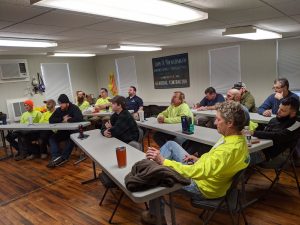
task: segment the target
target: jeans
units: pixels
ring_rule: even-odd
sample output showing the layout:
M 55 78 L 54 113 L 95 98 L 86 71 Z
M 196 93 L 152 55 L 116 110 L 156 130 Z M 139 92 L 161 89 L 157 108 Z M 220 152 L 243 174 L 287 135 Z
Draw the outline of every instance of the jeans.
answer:
M 58 132 L 52 135 L 49 139 L 49 140 L 51 155 L 52 160 L 60 156 L 62 156 L 63 159 L 67 160 L 71 154 L 74 147 L 75 146 L 73 142 L 70 138 L 71 131 L 59 131 Z M 65 146 L 64 150 L 60 154 L 59 143 L 60 141 L 65 141 Z
M 172 140 L 176 142 L 180 145 L 182 145 L 186 140 L 186 139 L 181 137 L 177 137 L 173 135 L 168 134 L 161 132 L 155 132 L 153 136 L 154 141 L 160 146 L 158 147 L 161 147 L 168 141 Z
M 183 161 L 184 157 L 184 156 L 188 154 L 180 145 L 173 141 L 168 141 L 167 143 L 160 148 L 160 153 L 164 158 L 172 160 L 185 164 L 187 163 Z M 195 182 L 191 179 L 191 184 L 187 186 L 182 187 L 183 192 L 184 194 L 194 198 L 201 199 L 205 199 L 205 197 L 203 196 Z M 149 204 L 149 210 L 152 215 L 155 215 L 155 201 L 150 199 Z M 160 197 L 160 207 L 161 215 L 164 215 L 164 204 L 162 200 L 162 197 Z

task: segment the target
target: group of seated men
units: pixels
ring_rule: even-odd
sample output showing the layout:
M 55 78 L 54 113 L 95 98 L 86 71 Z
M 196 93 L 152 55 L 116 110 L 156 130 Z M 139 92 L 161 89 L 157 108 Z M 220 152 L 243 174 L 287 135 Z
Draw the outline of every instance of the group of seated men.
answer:
M 224 195 L 231 184 L 232 178 L 238 171 L 247 167 L 249 163 L 258 163 L 276 158 L 282 152 L 287 148 L 293 146 L 299 138 L 300 128 L 300 123 L 297 116 L 299 111 L 299 97 L 289 91 L 289 85 L 287 79 L 281 78 L 274 81 L 274 89 L 275 93 L 268 97 L 264 103 L 258 108 L 257 112 L 267 117 L 276 114 L 262 130 L 251 129 L 253 136 L 273 140 L 273 146 L 258 153 L 249 155 L 247 144 L 242 131 L 250 122 L 249 111 L 256 111 L 254 98 L 243 83 L 237 83 L 228 91 L 226 100 L 211 87 L 205 90 L 205 97 L 196 108 L 200 110 L 216 109 L 217 113 L 213 124 L 222 137 L 214 146 L 202 151 L 197 151 L 199 156 L 195 156 L 193 151 L 186 151 L 183 144 L 186 140 L 180 140 L 176 137 L 159 132 L 154 133 L 154 139 L 160 147 L 160 149 L 149 147 L 146 153 L 147 158 L 155 161 L 159 164 L 173 169 L 183 176 L 192 180 L 191 185 L 182 188 L 187 194 L 200 199 L 218 198 Z M 113 113 L 108 121 L 102 124 L 101 133 L 108 138 L 114 137 L 126 143 L 139 140 L 139 133 L 137 124 L 133 117 L 127 110 L 132 110 L 136 113 L 143 108 L 143 101 L 136 95 L 136 87 L 130 87 L 127 98 L 118 95 L 110 100 L 104 87 L 100 92 L 100 98 L 95 105 L 100 110 L 112 109 Z M 46 134 L 29 132 L 14 132 L 9 134 L 7 138 L 18 151 L 18 159 L 22 159 L 28 154 L 32 155 L 30 141 L 38 136 L 38 140 L 47 140 L 50 146 L 51 158 L 48 166 L 53 167 L 60 165 L 68 160 L 74 146 L 70 138 L 70 131 L 50 131 Z M 44 117 L 48 117 L 49 123 L 73 122 L 81 122 L 83 118 L 80 107 L 85 101 L 78 92 L 77 106 L 71 103 L 66 95 L 62 94 L 58 99 L 60 107 L 54 110 L 55 102 L 51 100 L 47 101 L 48 112 Z M 181 116 L 193 117 L 191 110 L 185 101 L 185 96 L 183 92 L 177 91 L 172 95 L 171 105 L 157 116 L 158 123 L 181 123 Z M 26 123 L 30 117 L 33 122 L 40 122 L 42 117 L 40 113 L 33 111 L 33 101 L 24 101 L 27 112 L 22 115 L 21 122 Z M 155 207 L 151 200 L 149 211 L 143 212 L 142 220 L 149 224 L 155 224 L 156 220 L 154 215 Z M 58 143 L 63 140 L 67 141 L 64 150 L 60 153 Z M 38 152 L 42 155 L 46 153 L 46 149 L 42 149 Z M 164 207 L 161 203 L 162 216 Z M 18 142 L 14 141 L 18 137 Z M 165 220 L 163 216 L 163 224 Z

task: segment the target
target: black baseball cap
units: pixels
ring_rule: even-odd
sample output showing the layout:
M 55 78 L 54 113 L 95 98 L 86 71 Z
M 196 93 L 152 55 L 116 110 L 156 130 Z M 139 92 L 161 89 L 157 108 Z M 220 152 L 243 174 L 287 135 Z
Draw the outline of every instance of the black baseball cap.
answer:
M 65 94 L 61 94 L 58 98 L 58 102 L 59 104 L 64 103 L 70 103 L 68 96 Z

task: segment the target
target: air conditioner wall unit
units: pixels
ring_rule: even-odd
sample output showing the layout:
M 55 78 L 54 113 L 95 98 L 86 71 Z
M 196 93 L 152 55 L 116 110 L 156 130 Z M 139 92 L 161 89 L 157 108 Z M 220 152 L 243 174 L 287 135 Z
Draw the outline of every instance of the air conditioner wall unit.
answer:
M 29 79 L 29 74 L 27 60 L 25 59 L 2 59 L 4 60 L 0 60 L 0 78 L 2 82 L 9 81 L 28 81 Z

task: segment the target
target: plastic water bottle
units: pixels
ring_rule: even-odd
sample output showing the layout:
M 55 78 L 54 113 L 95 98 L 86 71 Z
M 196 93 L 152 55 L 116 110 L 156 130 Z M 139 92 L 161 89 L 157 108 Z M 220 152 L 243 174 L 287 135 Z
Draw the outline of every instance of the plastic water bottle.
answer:
M 245 135 L 248 147 L 251 147 L 252 146 L 251 139 L 251 133 L 248 126 L 245 126 L 244 130 L 246 131 L 244 133 Z

